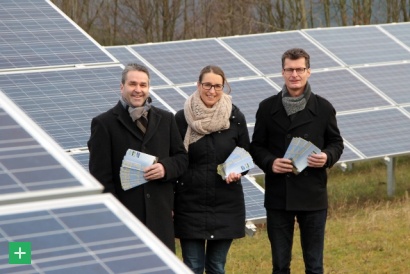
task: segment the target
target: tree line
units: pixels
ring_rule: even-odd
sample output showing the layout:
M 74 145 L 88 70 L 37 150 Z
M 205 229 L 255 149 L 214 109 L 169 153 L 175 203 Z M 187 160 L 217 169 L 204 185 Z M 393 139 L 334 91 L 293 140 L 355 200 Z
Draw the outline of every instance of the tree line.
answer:
M 52 0 L 52 2 L 98 42 L 103 46 L 134 44 L 229 36 L 312 28 L 376 24 L 399 22 L 408 22 L 410 18 L 410 0 L 86 0 Z

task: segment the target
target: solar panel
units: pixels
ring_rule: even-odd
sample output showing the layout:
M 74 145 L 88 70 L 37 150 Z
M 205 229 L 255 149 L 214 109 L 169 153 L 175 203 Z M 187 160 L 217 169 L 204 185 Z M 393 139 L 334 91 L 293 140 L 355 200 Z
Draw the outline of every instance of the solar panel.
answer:
M 347 70 L 345 69 L 340 70 L 317 72 L 312 72 L 309 80 L 312 90 L 312 92 L 325 98 L 330 101 L 338 112 L 345 111 L 350 111 L 360 109 L 366 109 L 387 106 L 392 106 L 389 102 L 378 94 Z M 282 77 L 271 77 L 270 79 L 279 85 L 283 84 L 283 80 Z
M 75 162 L 70 160 L 64 151 L 59 147 L 31 121 L 5 96 L 0 91 L 0 200 L 0 204 L 12 203 L 61 197 L 83 195 L 102 192 L 102 186 L 91 176 L 86 172 L 79 170 Z
M 171 107 L 173 111 L 177 111 L 183 108 L 184 104 L 186 100 L 186 94 L 184 95 L 178 92 L 176 89 L 172 88 L 166 88 L 162 89 L 154 89 L 153 92 L 154 93 L 165 103 Z
M 170 251 L 139 221 L 110 194 L 101 194 L 81 197 L 49 201 L 27 203 L 11 206 L 0 207 L 0 273 L 56 273 L 61 274 L 84 273 L 91 274 L 112 273 L 193 273 Z M 8 242 L 31 242 L 31 264 L 8 264 Z
M 359 155 L 355 152 L 345 143 L 344 145 L 344 149 L 342 154 L 338 162 L 339 163 L 345 162 L 349 162 L 356 161 L 364 159 L 365 158 L 360 155 Z
M 125 66 L 130 63 L 135 63 L 144 64 L 144 62 L 130 51 L 126 46 L 116 46 L 114 47 L 105 47 L 105 49 L 109 52 Z M 150 85 L 153 86 L 157 86 L 168 85 L 159 75 L 155 73 L 155 71 L 150 70 Z
M 233 37 L 221 38 L 221 40 L 227 44 L 265 75 L 279 73 L 281 73 L 282 64 L 281 63 L 281 56 L 287 49 L 303 45 L 303 48 L 310 54 L 312 62 L 311 66 L 317 68 L 340 67 L 341 65 L 331 58 L 299 32 L 297 31 L 288 31 L 290 32 L 239 36 Z
M 406 22 L 408 23 L 390 24 L 381 25 L 380 27 L 385 30 L 386 30 L 393 35 L 402 42 L 409 47 L 410 47 L 410 23 Z
M 41 71 L 7 74 L 0 75 L 0 86 L 5 94 L 45 131 L 65 149 L 80 147 L 85 147 L 90 134 L 90 124 L 93 117 L 111 108 L 118 102 L 120 95 L 120 80 L 122 69 L 118 64 L 113 66 L 93 68 L 83 68 L 47 71 Z
M 348 65 L 368 64 L 372 63 L 401 61 L 410 59 L 410 52 L 397 43 L 375 26 L 356 26 L 354 27 L 326 28 L 322 29 L 307 29 L 303 31 L 312 37 L 340 59 Z M 410 33 L 410 23 L 407 28 Z
M 231 96 L 232 94 L 232 102 L 239 107 L 242 112 L 244 113 L 247 123 L 255 123 L 255 115 L 261 101 L 273 95 L 278 93 L 278 90 L 269 83 L 264 79 L 248 79 L 250 80 L 233 81 L 229 82 L 232 89 Z
M 138 45 L 130 46 L 131 49 L 135 51 L 166 77 L 175 84 L 184 84 L 188 83 L 195 84 L 197 80 L 201 69 L 206 65 L 211 64 L 220 66 L 230 78 L 234 78 L 250 76 L 256 76 L 256 72 L 253 71 L 219 43 L 216 39 L 204 39 L 200 41 L 186 41 L 172 42 L 144 45 Z
M 59 12 L 49 1 L 39 0 L 21 0 L 19 1 L 2 1 L 0 8 L 0 50 L 1 54 L 0 59 L 0 70 L 28 68 L 82 64 L 101 63 L 107 62 L 112 63 L 113 59 L 96 43 L 89 38 L 89 36 L 69 20 L 68 17 Z
M 396 108 L 391 108 L 343 115 L 338 116 L 338 123 L 342 136 L 351 144 L 368 158 L 383 157 L 387 155 L 395 155 L 409 153 L 410 151 L 410 144 L 408 141 L 408 136 L 410 136 L 410 119 Z
M 394 100 L 397 105 L 410 103 L 410 91 L 409 93 L 410 79 L 409 75 L 410 69 L 410 62 L 405 64 L 388 65 L 358 68 L 354 68 L 357 72 L 372 84 L 389 97 Z
M 265 222 L 266 220 L 266 211 L 263 204 L 264 198 L 264 189 L 256 182 L 254 178 L 253 178 L 248 175 L 244 175 L 241 180 L 243 188 L 246 208 L 246 220 L 251 222 L 255 224 Z

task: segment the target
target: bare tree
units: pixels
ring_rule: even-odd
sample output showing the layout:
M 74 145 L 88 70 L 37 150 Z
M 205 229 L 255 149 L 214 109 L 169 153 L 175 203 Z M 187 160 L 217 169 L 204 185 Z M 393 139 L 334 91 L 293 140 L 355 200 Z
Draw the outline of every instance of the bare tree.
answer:
M 57 6 L 82 28 L 101 44 L 106 45 L 157 42 L 185 39 L 227 36 L 256 33 L 290 30 L 313 27 L 328 27 L 334 25 L 346 26 L 358 24 L 363 25 L 373 23 L 410 21 L 410 0 L 90 0 L 86 1 L 78 0 L 52 0 Z

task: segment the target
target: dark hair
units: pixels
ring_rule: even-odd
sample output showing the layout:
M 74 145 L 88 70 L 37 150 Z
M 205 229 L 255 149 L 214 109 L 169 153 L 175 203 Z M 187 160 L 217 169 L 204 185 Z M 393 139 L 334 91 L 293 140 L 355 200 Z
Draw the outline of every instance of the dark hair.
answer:
M 229 94 L 231 91 L 230 85 L 229 84 L 222 69 L 220 67 L 213 65 L 207 65 L 201 70 L 198 81 L 200 82 L 198 83 L 202 83 L 202 79 L 204 74 L 209 73 L 213 73 L 221 76 L 223 81 L 223 85 L 228 87 L 228 89 L 229 89 L 227 93 Z
M 297 60 L 298 59 L 303 57 L 304 59 L 305 57 L 305 64 L 306 68 L 310 68 L 310 57 L 309 55 L 304 49 L 300 48 L 292 48 L 283 53 L 282 58 L 282 70 L 284 67 L 285 59 Z
M 130 63 L 128 64 L 127 65 L 122 72 L 122 76 L 121 83 L 124 84 L 126 80 L 128 72 L 133 71 L 139 71 L 143 72 L 147 74 L 149 81 L 150 79 L 150 75 L 148 70 L 147 67 L 144 66 L 136 63 Z

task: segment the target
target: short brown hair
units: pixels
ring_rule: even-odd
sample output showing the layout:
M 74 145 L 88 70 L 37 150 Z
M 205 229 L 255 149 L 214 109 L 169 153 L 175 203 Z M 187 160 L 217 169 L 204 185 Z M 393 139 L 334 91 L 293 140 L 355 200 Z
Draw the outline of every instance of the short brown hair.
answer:
M 303 57 L 304 59 L 305 57 L 305 64 L 306 68 L 310 68 L 310 57 L 309 55 L 304 49 L 300 48 L 292 48 L 283 53 L 282 58 L 282 69 L 284 69 L 285 58 L 286 59 L 296 60 Z

